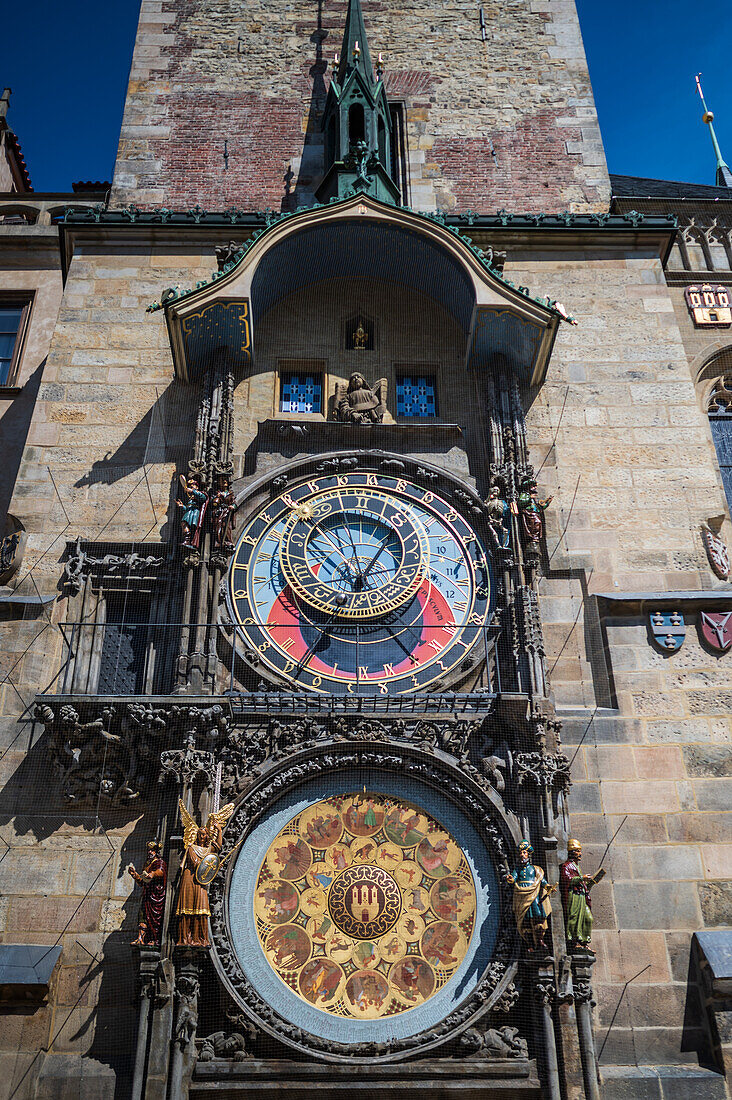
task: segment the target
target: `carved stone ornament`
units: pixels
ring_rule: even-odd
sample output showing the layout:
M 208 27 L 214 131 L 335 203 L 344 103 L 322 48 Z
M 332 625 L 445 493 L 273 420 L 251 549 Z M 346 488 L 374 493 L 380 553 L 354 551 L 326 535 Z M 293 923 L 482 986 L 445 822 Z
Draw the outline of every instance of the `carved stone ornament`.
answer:
M 721 580 L 729 580 L 731 566 L 729 552 L 725 542 L 707 527 L 702 527 L 702 536 L 710 566 L 717 577 Z
M 131 577 L 141 577 L 162 566 L 165 560 L 164 556 L 145 555 L 132 551 L 122 554 L 108 553 L 99 557 L 89 554 L 82 546 L 82 541 L 79 537 L 64 566 L 63 582 L 71 595 L 78 595 L 87 576 L 93 572 L 111 575 L 125 575 Z
M 324 718 L 302 717 L 266 719 L 230 730 L 224 746 L 217 757 L 223 765 L 221 791 L 228 798 L 237 797 L 274 763 L 288 757 L 296 751 L 347 741 L 388 743 L 397 740 L 430 753 L 437 751 L 448 753 L 460 761 L 465 772 L 485 790 L 501 789 L 488 768 L 483 772 L 468 762 L 470 753 L 484 720 L 447 718 L 431 721 L 420 718 L 408 719 L 377 719 L 355 714 Z M 181 751 L 164 754 L 163 766 L 168 768 L 168 759 L 179 758 Z
M 175 989 L 177 1000 L 177 1010 L 175 1019 L 173 1043 L 182 1049 L 186 1048 L 195 1037 L 198 1017 L 198 998 L 200 990 L 200 984 L 197 978 L 184 974 L 177 978 Z
M 229 993 L 251 1022 L 289 1047 L 325 1061 L 368 1064 L 375 1060 L 396 1061 L 458 1041 L 462 1033 L 477 1026 L 488 1011 L 505 1011 L 506 1000 L 512 1002 L 516 995 L 513 980 L 517 971 L 519 947 L 511 914 L 511 898 L 502 871 L 518 835 L 503 813 L 496 795 L 464 775 L 458 766 L 438 756 L 427 756 L 418 749 L 393 745 L 368 745 L 351 742 L 319 746 L 297 752 L 262 776 L 237 803 L 222 849 L 223 859 L 281 795 L 306 781 L 343 770 L 368 768 L 414 779 L 439 791 L 467 815 L 483 836 L 499 873 L 501 900 L 501 914 L 493 956 L 473 991 L 453 1012 L 424 1032 L 386 1042 L 343 1043 L 313 1035 L 281 1017 L 273 1006 L 259 994 L 242 970 L 230 939 L 227 901 L 234 860 L 230 861 L 228 873 L 213 880 L 209 893 L 211 909 L 212 961 Z M 509 1042 L 509 1057 L 522 1057 Z
M 592 1007 L 596 1004 L 592 985 L 592 969 L 596 960 L 594 954 L 577 952 L 573 955 L 572 960 L 573 987 L 575 1004 L 589 1003 Z
M 144 701 L 107 706 L 96 700 L 77 699 L 74 706 L 57 702 L 51 697 L 40 697 L 33 716 L 45 726 L 51 760 L 60 777 L 62 798 L 69 804 L 121 804 L 133 802 L 150 791 L 155 785 L 160 769 L 182 780 L 210 768 L 212 775 L 215 765 L 210 750 L 226 740 L 230 720 L 224 707 L 218 704 L 208 707 L 177 705 L 158 708 Z M 202 748 L 194 748 L 193 737 Z M 184 742 L 184 749 L 172 749 Z
M 540 752 L 518 753 L 515 758 L 515 766 L 518 785 L 522 786 L 525 782 L 531 782 L 541 790 L 554 793 L 560 793 L 567 796 L 571 787 L 570 764 L 569 759 L 562 753 L 549 754 Z

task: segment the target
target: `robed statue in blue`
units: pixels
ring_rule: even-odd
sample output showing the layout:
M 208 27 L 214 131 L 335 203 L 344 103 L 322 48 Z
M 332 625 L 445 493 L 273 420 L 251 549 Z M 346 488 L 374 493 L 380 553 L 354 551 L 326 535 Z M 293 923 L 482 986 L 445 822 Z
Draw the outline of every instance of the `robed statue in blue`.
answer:
M 556 885 L 549 884 L 541 867 L 532 863 L 533 848 L 525 839 L 518 847 L 519 865 L 509 873 L 507 880 L 513 887 L 513 910 L 520 936 L 532 951 L 538 949 L 547 951 L 546 935 L 548 918 L 551 912 L 550 895 L 557 889 Z

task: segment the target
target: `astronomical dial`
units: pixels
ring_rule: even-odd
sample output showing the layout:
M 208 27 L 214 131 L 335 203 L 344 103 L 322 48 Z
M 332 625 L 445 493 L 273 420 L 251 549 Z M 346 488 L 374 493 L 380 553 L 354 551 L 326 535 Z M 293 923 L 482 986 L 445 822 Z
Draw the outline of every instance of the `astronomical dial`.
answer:
M 263 673 L 271 672 L 294 688 L 325 693 L 380 695 L 407 693 L 456 675 L 471 649 L 482 643 L 490 602 L 490 582 L 486 550 L 463 516 L 437 494 L 407 480 L 364 472 L 318 477 L 291 488 L 254 515 L 244 526 L 235 550 L 229 576 L 229 606 L 248 650 L 255 653 Z
M 398 498 L 391 500 L 377 489 L 367 487 L 356 490 L 335 489 L 318 494 L 314 500 L 296 507 L 285 527 L 281 543 L 280 562 L 284 575 L 294 594 L 312 608 L 341 619 L 373 619 L 395 610 L 414 596 L 428 572 L 429 544 L 426 532 L 408 508 Z

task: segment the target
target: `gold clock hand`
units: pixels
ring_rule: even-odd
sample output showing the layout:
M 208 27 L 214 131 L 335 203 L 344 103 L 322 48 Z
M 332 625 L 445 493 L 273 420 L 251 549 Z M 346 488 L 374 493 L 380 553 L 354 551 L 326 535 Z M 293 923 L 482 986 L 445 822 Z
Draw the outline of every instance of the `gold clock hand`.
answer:
M 336 551 L 346 566 L 349 567 L 351 563 L 347 560 L 342 551 L 330 537 L 327 532 L 316 523 L 311 526 L 313 530 L 324 536 L 331 545 Z
M 360 564 L 357 550 L 354 542 L 350 526 L 346 521 L 346 528 L 353 551 L 353 559 L 354 565 L 360 578 L 361 575 L 359 567 Z

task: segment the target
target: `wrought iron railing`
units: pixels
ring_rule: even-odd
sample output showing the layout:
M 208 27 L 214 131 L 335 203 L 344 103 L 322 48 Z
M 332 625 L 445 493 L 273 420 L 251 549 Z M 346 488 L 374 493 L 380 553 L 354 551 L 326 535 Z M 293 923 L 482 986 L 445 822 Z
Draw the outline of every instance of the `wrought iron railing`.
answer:
M 397 624 L 379 628 L 388 632 L 380 642 L 375 624 L 326 624 L 308 627 L 309 634 L 293 631 L 293 625 L 266 625 L 267 634 L 274 639 L 281 630 L 286 642 L 297 632 L 299 651 L 294 652 L 286 643 L 279 651 L 279 672 L 284 674 L 295 711 L 322 710 L 332 694 L 366 699 L 373 694 L 380 706 L 399 710 L 399 699 L 417 691 L 435 696 L 435 708 L 451 704 L 446 685 L 460 679 L 462 689 L 453 705 L 460 706 L 465 692 L 482 696 L 512 689 L 502 682 L 498 651 L 499 629 L 489 624 L 465 624 L 454 630 L 461 643 L 447 654 L 444 627 L 418 625 L 409 633 Z M 277 678 L 278 668 L 267 657 L 280 649 L 268 642 L 258 647 L 229 624 L 136 621 L 112 622 L 94 621 L 62 623 L 65 650 L 63 663 L 52 690 L 63 696 L 139 696 L 175 694 L 188 688 L 192 675 L 202 693 L 228 695 L 236 707 L 259 711 L 269 708 L 269 684 Z M 335 689 L 329 687 L 328 668 L 335 665 L 343 679 Z M 431 661 L 431 676 L 416 674 Z

